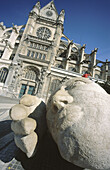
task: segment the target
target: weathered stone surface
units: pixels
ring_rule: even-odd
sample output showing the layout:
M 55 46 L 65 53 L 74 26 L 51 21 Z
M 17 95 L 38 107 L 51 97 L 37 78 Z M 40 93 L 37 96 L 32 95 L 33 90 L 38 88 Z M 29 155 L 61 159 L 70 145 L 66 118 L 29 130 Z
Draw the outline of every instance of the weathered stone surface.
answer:
M 34 119 L 30 118 L 26 118 L 24 119 L 20 120 L 22 121 L 13 121 L 11 124 L 11 128 L 14 132 L 15 134 L 22 135 L 27 135 L 31 133 L 35 130 L 36 126 L 36 121 Z
M 14 106 L 13 106 L 10 111 L 10 116 L 12 120 L 16 121 L 21 120 L 27 117 L 28 116 L 27 112 L 25 108 L 22 104 L 18 104 Z
M 35 96 L 32 96 L 28 94 L 25 94 L 25 96 L 24 94 L 20 100 L 20 104 L 22 104 L 29 107 L 30 106 L 36 105 L 36 107 L 41 103 L 41 99 Z
M 47 109 L 47 120 L 48 126 L 53 138 L 57 144 L 60 152 L 63 158 L 72 163 L 81 167 L 85 168 L 102 170 L 106 170 L 110 169 L 110 96 L 100 86 L 86 78 L 74 78 L 72 81 L 72 79 L 62 85 L 63 87 L 51 96 L 48 102 Z M 72 99 L 69 102 L 69 96 Z
M 34 132 L 28 135 L 24 136 L 15 135 L 14 139 L 17 146 L 25 153 L 26 153 L 26 154 L 29 159 L 32 155 L 33 157 L 33 153 L 34 154 L 38 139 L 37 134 Z

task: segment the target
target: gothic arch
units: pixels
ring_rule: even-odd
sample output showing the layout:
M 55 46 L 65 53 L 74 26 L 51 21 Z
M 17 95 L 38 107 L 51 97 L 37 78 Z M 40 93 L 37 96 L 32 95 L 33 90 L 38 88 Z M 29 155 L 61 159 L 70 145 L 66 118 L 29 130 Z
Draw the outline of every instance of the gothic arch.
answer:
M 7 68 L 8 70 L 8 66 L 6 65 L 0 65 L 0 69 L 3 68 Z
M 20 83 L 21 85 L 19 93 L 19 98 L 21 98 L 24 94 L 28 94 L 33 95 L 35 93 L 38 86 L 38 82 L 40 73 L 39 69 L 33 66 L 27 66 L 23 68 L 22 78 Z
M 36 81 L 40 73 L 38 68 L 37 68 L 33 66 L 28 66 L 24 68 L 23 71 L 23 77 L 30 80 Z

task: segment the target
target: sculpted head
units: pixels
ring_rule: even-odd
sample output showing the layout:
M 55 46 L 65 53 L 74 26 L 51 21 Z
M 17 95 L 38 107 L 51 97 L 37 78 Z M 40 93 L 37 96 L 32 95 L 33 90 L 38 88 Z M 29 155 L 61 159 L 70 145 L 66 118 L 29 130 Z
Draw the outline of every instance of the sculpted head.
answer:
M 110 96 L 106 93 L 104 89 L 97 84 L 85 78 L 74 78 L 61 85 L 54 94 L 52 94 L 48 102 L 47 107 L 47 121 L 48 127 L 52 135 L 52 136 L 56 143 L 63 158 L 70 162 L 82 167 L 87 168 L 105 169 L 110 168 L 110 148 L 109 144 L 110 140 L 110 135 L 109 131 L 110 125 Z

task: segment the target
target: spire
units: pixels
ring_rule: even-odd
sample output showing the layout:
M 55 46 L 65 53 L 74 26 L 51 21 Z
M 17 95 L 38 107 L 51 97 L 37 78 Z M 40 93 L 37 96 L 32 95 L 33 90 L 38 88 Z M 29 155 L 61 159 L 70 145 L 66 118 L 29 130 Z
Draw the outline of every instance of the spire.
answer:
M 62 10 L 61 10 L 60 14 L 59 14 L 57 22 L 63 24 L 64 23 L 64 19 L 65 13 L 64 9 Z
M 34 6 L 32 10 L 31 9 L 31 13 L 35 13 L 35 14 L 39 15 L 40 11 L 40 2 L 38 1 Z

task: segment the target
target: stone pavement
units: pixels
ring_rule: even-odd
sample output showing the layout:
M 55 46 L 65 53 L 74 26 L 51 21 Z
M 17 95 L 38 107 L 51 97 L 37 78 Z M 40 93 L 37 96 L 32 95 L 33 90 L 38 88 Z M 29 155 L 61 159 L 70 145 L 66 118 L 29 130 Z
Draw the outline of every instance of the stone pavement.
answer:
M 2 103 L 1 101 L 2 97 L 0 97 L 0 170 L 81 170 L 81 168 L 77 167 L 61 158 L 56 145 L 50 135 L 48 131 L 47 131 L 42 140 L 39 145 L 39 142 L 37 146 L 37 151 L 34 157 L 29 159 L 26 156 L 21 150 L 17 148 L 14 142 L 14 135 L 12 131 L 11 130 L 11 120 L 9 116 L 9 109 L 16 103 L 18 103 L 18 100 L 11 100 L 7 98 L 3 98 Z

